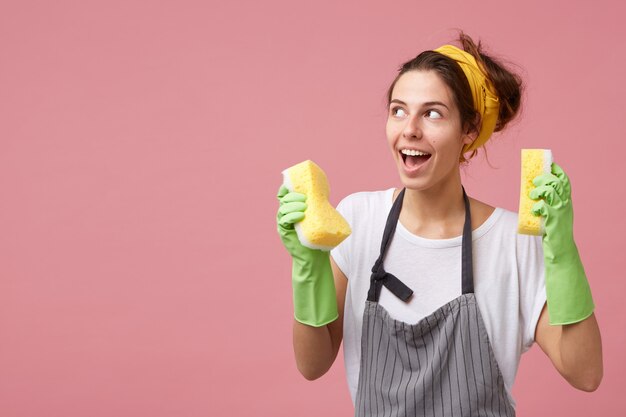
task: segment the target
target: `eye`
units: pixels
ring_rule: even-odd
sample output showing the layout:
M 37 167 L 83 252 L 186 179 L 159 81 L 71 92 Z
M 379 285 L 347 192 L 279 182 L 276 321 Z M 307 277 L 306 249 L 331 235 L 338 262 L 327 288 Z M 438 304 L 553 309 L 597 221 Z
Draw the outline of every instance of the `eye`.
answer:
M 398 116 L 403 117 L 401 116 L 407 115 L 401 107 L 392 107 L 391 110 L 391 114 L 394 116 Z M 404 113 L 404 114 L 397 115 L 397 111 L 400 111 Z
M 442 118 L 442 116 L 440 112 L 437 110 L 431 109 L 426 112 L 426 115 L 432 118 L 437 119 Z

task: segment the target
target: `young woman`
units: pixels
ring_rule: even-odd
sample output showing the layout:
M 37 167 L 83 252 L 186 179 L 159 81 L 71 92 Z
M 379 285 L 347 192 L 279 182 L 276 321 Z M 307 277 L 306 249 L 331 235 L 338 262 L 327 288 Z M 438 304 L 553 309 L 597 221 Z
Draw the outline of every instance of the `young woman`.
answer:
M 279 189 L 278 231 L 293 260 L 294 319 L 293 340 L 298 369 L 308 379 L 317 379 L 332 366 L 343 339 L 348 383 L 357 416 L 514 416 L 516 409 L 511 390 L 521 355 L 536 341 L 562 375 L 572 386 L 588 392 L 598 388 L 603 375 L 601 342 L 589 286 L 573 239 L 571 189 L 567 175 L 554 163 L 551 174 L 536 177 L 531 197 L 537 201 L 532 213 L 545 218 L 545 234 L 541 237 L 517 234 L 517 214 L 467 197 L 461 182 L 460 165 L 476 154 L 494 132 L 502 130 L 517 114 L 521 99 L 521 80 L 485 53 L 463 32 L 458 39 L 462 48 L 447 45 L 420 54 L 403 65 L 388 91 L 387 140 L 404 188 L 351 194 L 337 208 L 352 226 L 352 235 L 330 253 L 301 247 L 292 226 L 306 214 L 306 196 Z

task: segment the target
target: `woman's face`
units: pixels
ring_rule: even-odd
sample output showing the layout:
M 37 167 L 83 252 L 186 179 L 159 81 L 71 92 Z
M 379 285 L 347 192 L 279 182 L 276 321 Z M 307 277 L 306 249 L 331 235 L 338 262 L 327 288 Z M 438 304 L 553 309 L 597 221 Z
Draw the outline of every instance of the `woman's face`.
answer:
M 459 112 L 454 102 L 452 94 L 448 87 L 434 71 L 420 71 L 408 71 L 398 79 L 394 87 L 388 111 L 386 133 L 391 152 L 397 165 L 402 182 L 406 188 L 424 190 L 433 187 L 444 187 L 459 174 L 459 159 L 463 145 L 472 142 L 476 135 L 465 134 L 462 130 Z

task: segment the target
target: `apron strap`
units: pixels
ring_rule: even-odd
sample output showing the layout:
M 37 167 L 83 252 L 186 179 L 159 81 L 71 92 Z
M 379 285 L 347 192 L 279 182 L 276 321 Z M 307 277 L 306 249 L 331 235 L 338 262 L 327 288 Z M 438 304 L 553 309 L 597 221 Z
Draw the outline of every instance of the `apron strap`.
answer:
M 382 238 L 380 254 L 372 269 L 372 274 L 370 280 L 370 287 L 368 293 L 367 300 L 377 302 L 383 285 L 392 293 L 397 297 L 406 302 L 412 296 L 413 291 L 395 276 L 385 271 L 383 265 L 383 261 L 389 244 L 394 234 L 402 207 L 403 198 L 405 193 L 405 188 L 403 188 L 394 202 L 388 216 Z M 473 293 L 473 274 L 471 224 L 471 217 L 469 200 L 464 189 L 462 187 L 465 207 L 465 221 L 463 230 L 462 245 L 462 294 Z
M 473 269 L 472 246 L 472 233 L 471 216 L 469 199 L 463 187 L 462 186 L 465 206 L 465 218 L 462 241 L 462 294 L 472 293 L 474 292 L 473 281 Z
M 385 271 L 383 265 L 383 260 L 387 250 L 390 241 L 394 234 L 401 210 L 402 206 L 405 189 L 403 188 L 394 202 L 388 216 L 385 227 L 382 240 L 380 254 L 373 267 L 367 301 L 378 301 L 379 296 L 383 285 L 389 289 L 393 294 L 404 301 L 407 301 L 413 293 L 413 291 L 392 274 Z

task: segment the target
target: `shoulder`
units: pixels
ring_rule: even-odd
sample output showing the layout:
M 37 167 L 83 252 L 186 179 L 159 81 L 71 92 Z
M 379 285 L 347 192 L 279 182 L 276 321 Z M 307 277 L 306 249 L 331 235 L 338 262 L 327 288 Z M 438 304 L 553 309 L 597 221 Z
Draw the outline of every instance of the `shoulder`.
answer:
M 380 227 L 384 227 L 384 222 L 392 204 L 392 197 L 394 189 L 390 189 L 378 191 L 364 191 L 351 194 L 342 199 L 337 206 L 337 211 L 343 216 L 350 226 L 352 230 L 352 237 L 359 236 L 366 240 L 370 237 L 366 235 L 371 232 L 377 231 Z M 361 235 L 365 232 L 365 236 Z
M 518 227 L 519 217 L 518 213 L 502 208 L 498 209 L 502 211 L 501 220 L 502 226 L 507 229 L 510 233 L 514 235 L 519 244 L 521 242 L 532 243 L 536 243 L 536 241 L 541 241 L 541 236 L 528 235 L 524 234 L 518 233 Z
M 363 191 L 350 194 L 343 198 L 336 207 L 337 211 L 343 216 L 350 226 L 351 234 L 339 245 L 332 252 L 332 256 L 346 276 L 350 275 L 353 270 L 348 262 L 357 262 L 360 256 L 379 244 L 384 226 L 385 214 L 392 205 L 392 197 L 394 188 L 378 191 Z
M 497 242 L 500 245 L 511 248 L 520 246 L 527 247 L 533 243 L 535 236 L 522 235 L 518 233 L 518 213 L 509 210 L 501 207 L 493 207 L 476 200 L 472 200 L 472 224 L 476 236 L 484 236 L 489 240 Z
M 350 194 L 342 199 L 337 206 L 338 211 L 343 214 L 351 214 L 357 211 L 361 213 L 373 210 L 381 209 L 391 205 L 393 188 L 377 191 L 363 191 Z
M 501 207 L 495 207 L 480 201 L 470 198 L 472 214 L 472 222 L 475 228 L 485 223 L 492 223 L 492 225 L 503 231 L 506 231 L 512 234 L 517 234 L 518 214 L 514 212 Z
M 489 232 L 493 235 L 495 231 L 513 236 L 517 231 L 517 227 L 518 217 L 516 213 L 500 207 L 495 207 L 476 199 L 470 198 L 470 204 L 472 220 L 472 227 L 474 231 Z
M 494 213 L 499 215 L 494 223 L 494 227 L 496 234 L 500 236 L 500 240 L 502 244 L 515 249 L 516 258 L 523 260 L 530 258 L 538 258 L 542 256 L 542 236 L 522 234 L 518 233 L 518 213 L 503 208 L 497 207 Z
M 501 211 L 500 218 L 500 222 L 502 226 L 511 231 L 517 234 L 518 217 L 518 213 L 499 207 L 497 210 Z

